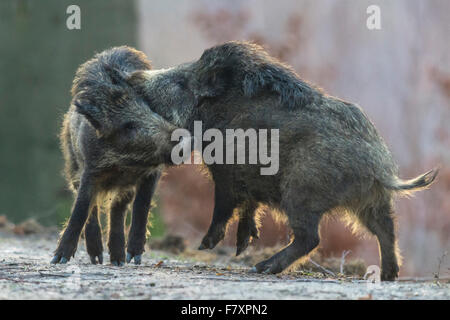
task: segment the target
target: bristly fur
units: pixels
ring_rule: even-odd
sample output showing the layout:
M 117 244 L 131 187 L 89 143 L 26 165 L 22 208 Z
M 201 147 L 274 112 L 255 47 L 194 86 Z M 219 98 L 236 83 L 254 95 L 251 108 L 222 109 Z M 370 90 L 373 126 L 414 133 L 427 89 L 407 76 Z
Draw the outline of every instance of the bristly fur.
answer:
M 138 70 L 151 70 L 151 63 L 143 52 L 127 46 L 121 46 L 119 47 L 115 47 L 97 54 L 91 59 L 80 66 L 76 73 L 71 90 L 72 96 L 84 90 L 92 90 L 92 86 L 95 86 L 99 84 L 117 84 L 115 79 L 110 74 L 109 70 L 117 70 L 127 74 Z
M 248 43 L 231 42 L 205 50 L 200 59 L 201 63 L 198 76 L 201 82 L 215 82 L 214 89 L 218 92 L 227 90 L 231 81 L 235 85 L 240 85 L 243 95 L 250 98 L 260 95 L 265 92 L 271 92 L 275 94 L 279 97 L 279 105 L 292 109 L 300 108 L 310 105 L 314 102 L 315 94 L 319 89 L 299 78 L 299 77 L 291 67 L 270 56 L 258 44 Z M 221 79 L 217 81 L 217 76 Z
M 76 73 L 72 88 L 73 99 L 69 110 L 65 116 L 60 136 L 61 145 L 65 160 L 65 176 L 76 197 L 71 217 L 61 236 L 52 263 L 67 262 L 75 253 L 80 235 L 84 227 L 87 250 L 92 263 L 103 262 L 102 254 L 103 248 L 98 214 L 101 210 L 108 212 L 108 245 L 111 262 L 116 265 L 125 263 L 125 247 L 124 220 L 129 206 L 133 201 L 133 214 L 127 249 L 128 255 L 140 264 L 140 256 L 144 250 L 151 199 L 164 164 L 169 164 L 172 147 L 171 134 L 176 127 L 151 110 L 145 102 L 125 80 L 128 75 L 138 70 L 148 70 L 152 66 L 144 54 L 132 48 L 124 46 L 109 49 L 96 55 L 90 60 L 80 66 Z
M 233 215 L 234 209 L 239 208 L 241 217 L 251 217 L 261 204 L 277 208 L 287 217 L 295 237 L 290 245 L 273 257 L 256 265 L 257 271 L 275 273 L 280 272 L 297 260 L 315 249 L 319 243 L 318 227 L 322 216 L 331 212 L 343 212 L 376 236 L 379 242 L 383 280 L 393 280 L 398 276 L 399 262 L 393 208 L 393 198 L 396 193 L 403 194 L 426 187 L 433 182 L 438 171 L 432 171 L 410 181 L 402 181 L 398 178 L 397 167 L 385 143 L 372 123 L 359 106 L 328 95 L 300 78 L 292 69 L 268 54 L 259 45 L 233 41 L 207 49 L 197 61 L 157 72 L 139 71 L 130 75 L 129 82 L 154 110 L 168 120 L 193 132 L 193 122 L 201 119 L 204 131 L 210 128 L 220 129 L 224 134 L 226 129 L 279 129 L 279 172 L 272 176 L 260 176 L 260 165 L 207 165 L 215 184 L 215 205 L 211 227 L 202 242 L 201 248 L 213 248 L 224 236 L 227 224 Z M 255 223 L 241 218 L 238 230 L 238 253 L 246 247 L 250 238 L 257 234 Z

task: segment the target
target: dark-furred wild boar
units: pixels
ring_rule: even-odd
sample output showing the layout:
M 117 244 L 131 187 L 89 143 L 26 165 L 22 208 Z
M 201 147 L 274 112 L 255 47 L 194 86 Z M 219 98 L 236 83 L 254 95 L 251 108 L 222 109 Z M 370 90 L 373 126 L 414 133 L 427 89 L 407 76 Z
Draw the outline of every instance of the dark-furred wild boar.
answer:
M 108 248 L 112 265 L 123 265 L 126 259 L 139 265 L 146 238 L 148 214 L 152 196 L 160 174 L 161 166 L 170 162 L 172 149 L 171 134 L 176 127 L 151 110 L 145 102 L 130 86 L 123 82 L 123 76 L 119 73 L 130 73 L 134 71 L 150 69 L 150 64 L 143 53 L 128 47 L 116 47 L 98 54 L 93 58 L 79 67 L 72 88 L 72 103 L 64 119 L 62 131 L 60 137 L 65 160 L 65 175 L 70 187 L 76 196 L 70 219 L 60 238 L 52 263 L 66 263 L 75 253 L 81 233 L 84 227 L 87 251 L 93 264 L 103 262 L 101 229 L 98 215 L 100 211 L 107 211 L 109 219 Z M 134 199 L 132 217 L 127 247 L 127 258 L 125 254 L 124 220 L 127 208 Z
M 244 250 L 251 237 L 255 235 L 255 215 L 261 205 L 268 206 L 287 218 L 293 233 L 292 241 L 288 246 L 270 258 L 257 264 L 254 269 L 259 272 L 278 273 L 309 253 L 319 245 L 319 223 L 325 214 L 341 213 L 376 236 L 379 244 L 382 270 L 381 280 L 395 280 L 399 271 L 399 256 L 396 237 L 393 201 L 396 194 L 406 194 L 428 187 L 436 177 L 437 170 L 433 170 L 411 180 L 406 181 L 398 178 L 396 165 L 386 145 L 373 124 L 358 106 L 328 95 L 318 88 L 302 80 L 292 69 L 269 55 L 258 45 L 239 42 L 229 42 L 206 50 L 199 60 L 164 70 L 131 72 L 123 75 L 123 81 L 131 85 L 153 110 L 175 125 L 193 132 L 195 120 L 201 121 L 204 129 L 216 128 L 225 134 L 225 129 L 279 129 L 279 171 L 273 175 L 260 175 L 261 164 L 211 164 L 207 165 L 215 184 L 215 205 L 211 225 L 201 244 L 201 248 L 213 248 L 224 236 L 227 224 L 237 209 L 242 223 L 238 228 L 238 252 Z

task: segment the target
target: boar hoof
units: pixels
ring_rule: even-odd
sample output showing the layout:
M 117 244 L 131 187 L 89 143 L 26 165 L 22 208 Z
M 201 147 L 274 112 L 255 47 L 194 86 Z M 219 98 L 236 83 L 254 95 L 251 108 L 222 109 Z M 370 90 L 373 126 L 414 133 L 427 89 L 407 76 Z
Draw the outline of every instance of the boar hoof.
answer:
M 236 255 L 237 256 L 239 256 L 248 246 L 250 242 L 250 236 L 243 241 L 242 242 L 237 244 Z
M 115 266 L 121 267 L 124 266 L 124 262 L 122 261 L 111 261 L 111 264 Z
M 259 239 L 259 233 L 254 220 L 240 220 L 239 222 L 237 234 L 237 242 L 236 247 L 237 245 L 236 256 L 240 255 L 245 249 L 246 249 L 253 239 Z
M 50 263 L 53 264 L 65 264 L 69 261 L 71 257 L 75 257 L 75 253 L 77 249 L 77 240 L 75 241 L 72 240 L 68 241 L 61 241 L 54 253 L 55 254 Z
M 103 262 L 103 254 L 99 254 L 98 256 L 92 255 L 90 255 L 90 260 L 92 264 L 102 264 Z
M 125 252 L 121 253 L 116 253 L 112 252 L 111 254 L 110 252 L 110 262 L 113 266 L 117 266 L 120 267 L 124 266 L 125 262 Z
M 127 263 L 130 263 L 133 258 L 134 258 L 134 263 L 135 265 L 139 265 L 141 264 L 142 254 L 138 255 L 132 255 L 131 253 L 127 253 L 127 255 L 126 259 Z
M 258 273 L 269 274 L 275 274 L 279 273 L 283 271 L 283 266 L 279 263 L 277 263 L 276 259 L 272 259 L 273 257 L 270 259 L 266 260 L 259 263 L 254 267 Z
M 386 271 L 383 267 L 382 269 L 381 274 L 381 281 L 395 281 L 398 276 L 399 271 L 399 267 L 396 265 L 393 266 L 389 268 L 386 268 Z
M 259 236 L 257 230 L 256 231 L 252 231 L 244 235 L 241 234 L 243 233 L 238 233 L 237 248 L 236 252 L 236 256 L 239 256 L 249 245 L 253 240 L 254 239 L 259 239 Z
M 247 272 L 252 273 L 257 273 L 257 271 L 256 267 L 253 267 Z
M 224 237 L 224 232 L 215 232 L 211 235 L 212 234 L 207 234 L 203 239 L 201 244 L 198 249 L 200 250 L 209 249 L 213 249 Z
M 257 268 L 257 266 L 253 266 L 248 272 L 249 273 L 255 273 L 268 274 L 272 274 L 282 272 L 280 271 L 272 271 L 272 267 L 270 266 L 266 266 L 262 268 Z
M 51 263 L 52 264 L 66 264 L 70 259 L 71 258 L 66 258 L 59 255 L 56 255 L 52 258 Z

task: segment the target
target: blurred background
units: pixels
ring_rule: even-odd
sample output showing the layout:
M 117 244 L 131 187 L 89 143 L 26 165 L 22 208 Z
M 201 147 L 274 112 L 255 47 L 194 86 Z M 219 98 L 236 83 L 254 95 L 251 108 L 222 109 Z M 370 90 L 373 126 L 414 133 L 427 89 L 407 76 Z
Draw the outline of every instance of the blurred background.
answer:
M 242 1 L 182 0 L 178 1 L 60 0 L 3 0 L 0 4 L 0 213 L 16 224 L 31 217 L 44 225 L 61 225 L 70 213 L 72 198 L 62 178 L 63 159 L 59 148 L 58 135 L 62 118 L 68 107 L 71 83 L 77 67 L 96 53 L 115 45 L 129 45 L 145 51 L 156 69 L 198 59 L 205 48 L 230 40 L 249 40 L 261 44 L 273 55 L 292 65 L 301 77 L 315 83 L 329 93 L 359 104 L 367 113 L 385 139 L 399 165 L 401 178 L 411 178 L 438 165 L 441 169 L 438 180 L 430 190 L 418 193 L 411 199 L 400 199 L 396 204 L 399 226 L 399 242 L 404 258 L 401 275 L 430 276 L 436 271 L 438 260 L 450 247 L 450 26 L 450 2 L 443 0 L 422 1 L 306 0 L 246 0 Z M 213 208 L 213 184 L 193 166 L 170 168 L 158 186 L 152 231 L 157 236 L 169 233 L 179 235 L 198 245 L 210 222 Z M 343 250 L 352 250 L 351 257 L 364 259 L 369 264 L 378 264 L 378 249 L 375 239 L 355 237 L 340 221 L 328 220 L 321 224 L 322 239 L 320 252 L 326 256 L 340 256 Z M 269 214 L 264 218 L 260 239 L 253 244 L 259 247 L 287 244 L 288 227 L 273 221 Z M 70 30 L 66 27 L 67 7 L 75 3 L 81 8 L 81 30 Z M 374 3 L 381 8 L 381 30 L 368 30 L 366 8 Z M 232 225 L 223 245 L 234 246 L 236 228 Z

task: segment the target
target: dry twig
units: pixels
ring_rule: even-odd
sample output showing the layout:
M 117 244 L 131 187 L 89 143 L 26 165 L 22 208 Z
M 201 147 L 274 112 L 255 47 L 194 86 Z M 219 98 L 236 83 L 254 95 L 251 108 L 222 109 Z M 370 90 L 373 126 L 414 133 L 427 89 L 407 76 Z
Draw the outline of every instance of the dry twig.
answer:
M 351 253 L 351 250 L 344 250 L 342 253 L 340 267 L 340 273 L 343 274 L 344 274 L 344 270 L 345 260 L 346 256 Z
M 326 273 L 327 273 L 335 277 L 337 276 L 331 271 L 327 269 L 315 262 L 311 259 L 308 260 L 314 265 L 319 268 Z

